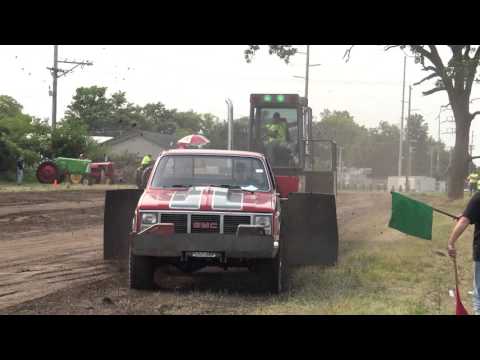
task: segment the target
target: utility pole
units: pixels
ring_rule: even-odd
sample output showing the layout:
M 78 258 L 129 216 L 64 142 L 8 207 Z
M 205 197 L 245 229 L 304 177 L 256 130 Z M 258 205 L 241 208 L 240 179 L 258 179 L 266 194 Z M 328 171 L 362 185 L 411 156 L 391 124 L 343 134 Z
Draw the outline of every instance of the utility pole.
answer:
M 402 101 L 401 119 L 400 134 L 399 149 L 398 170 L 398 176 L 401 177 L 402 175 L 403 145 L 403 124 L 404 118 L 405 90 L 405 86 L 406 64 L 406 56 L 404 56 L 404 63 L 403 80 Z
M 307 55 L 306 56 L 306 63 L 305 76 L 293 76 L 296 78 L 300 78 L 305 80 L 305 85 L 304 96 L 307 100 L 308 102 L 309 84 L 309 71 L 310 67 L 321 66 L 321 64 L 314 64 L 310 65 L 309 58 L 310 60 L 310 45 L 306 45 L 306 52 L 298 52 L 298 53 Z
M 308 96 L 309 78 L 309 67 L 310 67 L 309 63 L 310 49 L 310 45 L 307 45 L 306 56 L 306 66 L 305 85 L 305 97 L 308 101 Z
M 231 100 L 230 99 L 226 99 L 226 101 L 228 108 L 228 146 L 228 150 L 232 150 L 233 146 L 233 104 Z
M 434 178 L 433 177 L 433 169 L 434 147 L 432 146 L 430 150 L 430 177 Z
M 441 109 L 438 115 L 438 144 L 437 148 L 436 167 L 436 172 L 437 176 L 439 176 L 440 162 L 440 157 L 441 143 L 440 145 L 441 137 Z
M 54 45 L 54 57 L 53 68 L 47 68 L 51 73 L 53 80 L 53 89 L 51 94 L 52 98 L 52 128 L 54 131 L 56 127 L 57 107 L 57 79 L 73 71 L 76 67 L 81 66 L 86 66 L 84 65 L 90 66 L 94 63 L 87 61 L 82 62 L 63 60 L 58 60 L 58 45 Z M 59 69 L 58 67 L 58 63 L 71 64 L 75 66 L 67 70 Z
M 342 157 L 342 153 L 343 147 L 341 146 L 339 146 L 339 167 L 338 171 L 340 180 L 341 188 L 343 188 L 343 172 Z
M 56 123 L 57 101 L 57 83 L 58 75 L 57 77 L 58 71 L 58 45 L 54 45 L 54 60 L 52 72 L 53 80 L 52 101 L 52 128 L 54 131 L 56 127 Z
M 409 85 L 409 90 L 408 109 L 407 122 L 406 133 L 406 137 L 408 153 L 408 168 L 406 174 L 406 191 L 409 191 L 410 188 L 409 183 L 409 176 L 411 176 L 412 158 L 412 152 L 411 143 L 408 132 L 409 132 L 409 127 L 411 123 L 411 95 L 412 87 L 413 86 Z

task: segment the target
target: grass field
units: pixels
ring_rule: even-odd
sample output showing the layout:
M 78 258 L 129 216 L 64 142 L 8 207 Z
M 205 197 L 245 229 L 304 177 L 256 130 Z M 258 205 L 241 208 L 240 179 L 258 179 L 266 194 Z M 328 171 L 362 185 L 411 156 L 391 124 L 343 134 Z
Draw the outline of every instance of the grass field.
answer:
M 446 216 L 434 214 L 433 241 L 427 241 L 407 236 L 386 227 L 385 217 L 371 218 L 361 231 L 345 234 L 341 243 L 340 262 L 336 268 L 322 269 L 314 267 L 302 269 L 294 272 L 294 281 L 296 285 L 291 294 L 280 297 L 256 310 L 260 314 L 455 314 L 454 299 L 449 296 L 449 289 L 454 289 L 454 274 L 451 259 L 436 254 L 435 250 L 445 251 L 447 241 L 454 222 Z M 472 290 L 472 262 L 471 258 L 472 226 L 458 242 L 458 262 L 462 301 L 471 314 L 471 296 L 467 293 Z M 468 199 L 450 202 L 442 195 L 417 195 L 416 198 L 455 214 L 461 212 Z
M 16 192 L 39 191 L 62 191 L 69 190 L 67 191 L 78 190 L 85 191 L 96 190 L 100 190 L 136 188 L 136 186 L 132 185 L 94 185 L 90 186 L 86 185 L 74 185 L 67 183 L 62 183 L 56 186 L 47 184 L 41 184 L 37 182 L 25 183 L 19 186 L 14 183 L 10 182 L 4 182 L 0 181 L 0 192 Z

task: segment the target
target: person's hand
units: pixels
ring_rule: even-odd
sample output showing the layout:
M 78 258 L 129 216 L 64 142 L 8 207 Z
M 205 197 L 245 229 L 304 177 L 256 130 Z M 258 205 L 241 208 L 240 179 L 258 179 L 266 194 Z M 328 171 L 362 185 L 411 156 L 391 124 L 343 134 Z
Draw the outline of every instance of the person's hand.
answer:
M 456 249 L 454 244 L 450 244 L 450 242 L 447 247 L 447 249 L 448 253 L 451 258 L 456 258 Z

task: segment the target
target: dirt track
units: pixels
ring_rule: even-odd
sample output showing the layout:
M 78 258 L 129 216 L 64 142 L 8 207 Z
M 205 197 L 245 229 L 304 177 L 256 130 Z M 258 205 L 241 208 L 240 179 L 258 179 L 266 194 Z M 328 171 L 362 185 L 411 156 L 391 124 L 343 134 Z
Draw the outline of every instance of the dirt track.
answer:
M 236 313 L 236 304 L 231 300 L 219 302 L 216 298 L 199 303 L 194 301 L 192 291 L 223 292 L 227 291 L 255 293 L 255 280 L 249 272 L 202 272 L 192 277 L 171 276 L 163 273 L 161 285 L 166 290 L 154 293 L 129 290 L 126 285 L 126 274 L 120 271 L 113 265 L 103 261 L 102 244 L 104 191 L 61 191 L 55 192 L 1 193 L 0 201 L 0 313 L 58 314 L 71 313 L 75 314 L 168 313 L 204 313 L 219 312 Z M 352 193 L 338 195 L 337 210 L 341 238 L 361 226 L 363 217 L 388 213 L 389 197 L 387 193 Z

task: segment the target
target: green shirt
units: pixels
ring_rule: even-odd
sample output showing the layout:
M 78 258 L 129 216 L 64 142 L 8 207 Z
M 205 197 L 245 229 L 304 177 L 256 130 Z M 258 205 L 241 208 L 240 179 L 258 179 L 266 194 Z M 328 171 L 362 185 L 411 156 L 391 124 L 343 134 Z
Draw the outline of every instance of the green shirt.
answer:
M 474 173 L 473 173 L 468 176 L 468 179 L 471 184 L 472 183 L 477 183 L 478 181 L 478 176 L 479 178 L 478 174 Z
M 148 165 L 152 162 L 152 158 L 147 155 L 146 154 L 142 160 L 141 164 L 142 166 L 144 165 Z
M 286 142 L 287 140 L 287 124 L 285 123 L 278 123 L 276 124 L 266 124 L 267 134 L 267 140 L 269 143 L 278 140 L 276 141 Z

